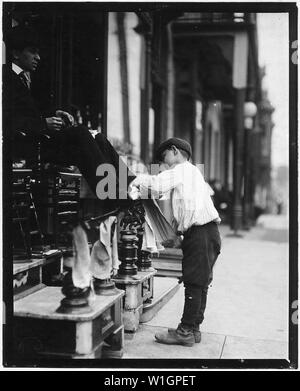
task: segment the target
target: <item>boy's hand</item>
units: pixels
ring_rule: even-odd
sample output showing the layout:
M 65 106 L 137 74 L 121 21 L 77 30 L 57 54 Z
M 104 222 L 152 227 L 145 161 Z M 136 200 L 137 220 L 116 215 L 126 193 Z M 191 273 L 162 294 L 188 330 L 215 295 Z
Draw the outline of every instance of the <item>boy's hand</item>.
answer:
M 136 186 L 131 183 L 129 186 L 128 190 L 128 194 L 129 196 L 132 200 L 136 200 L 140 198 L 141 198 L 141 194 L 139 189 L 140 188 Z
M 140 187 L 138 179 L 138 177 L 137 177 L 129 184 L 128 189 L 128 193 L 129 197 L 133 200 L 137 200 L 137 199 L 141 198 Z

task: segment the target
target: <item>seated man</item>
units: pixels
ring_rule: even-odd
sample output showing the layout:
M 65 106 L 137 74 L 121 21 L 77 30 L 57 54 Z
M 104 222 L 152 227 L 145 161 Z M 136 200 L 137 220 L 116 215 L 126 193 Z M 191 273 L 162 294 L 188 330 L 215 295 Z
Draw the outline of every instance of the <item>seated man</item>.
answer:
M 95 195 L 97 185 L 101 179 L 96 173 L 97 168 L 104 163 L 110 163 L 116 168 L 117 174 L 116 179 L 118 184 L 119 156 L 104 136 L 100 134 L 94 139 L 85 126 L 74 126 L 74 118 L 68 113 L 58 109 L 53 116 L 43 117 L 40 112 L 31 94 L 30 85 L 30 73 L 36 71 L 40 60 L 37 37 L 37 33 L 27 27 L 18 26 L 11 29 L 5 38 L 6 46 L 11 57 L 11 66 L 5 65 L 3 71 L 3 101 L 4 137 L 9 138 L 12 143 L 13 150 L 19 148 L 19 152 L 28 160 L 32 160 L 37 143 L 41 141 L 41 157 L 43 162 L 66 166 L 73 165 L 77 166 Z M 16 142 L 19 132 L 26 133 L 26 140 L 20 144 Z M 124 194 L 128 192 L 124 189 Z

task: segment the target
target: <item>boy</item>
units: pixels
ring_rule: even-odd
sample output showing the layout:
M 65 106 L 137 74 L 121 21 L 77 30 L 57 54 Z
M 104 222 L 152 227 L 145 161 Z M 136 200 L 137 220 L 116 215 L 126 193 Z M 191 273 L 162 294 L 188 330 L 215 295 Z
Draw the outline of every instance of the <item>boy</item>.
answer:
M 141 192 L 150 190 L 160 195 L 170 192 L 174 220 L 173 225 L 179 235 L 183 235 L 182 247 L 183 255 L 182 268 L 183 274 L 182 278 L 185 289 L 185 298 L 183 314 L 177 329 L 169 329 L 164 333 L 158 333 L 154 336 L 159 343 L 189 346 L 200 342 L 201 338 L 199 327 L 203 320 L 206 303 L 208 286 L 212 280 L 212 270 L 221 248 L 221 242 L 218 227 L 220 219 L 211 199 L 209 189 L 199 169 L 188 161 L 192 154 L 190 143 L 178 138 L 170 138 L 160 145 L 156 154 L 157 159 L 165 164 L 170 168 L 157 175 L 138 175 L 131 184 L 131 188 L 138 188 Z

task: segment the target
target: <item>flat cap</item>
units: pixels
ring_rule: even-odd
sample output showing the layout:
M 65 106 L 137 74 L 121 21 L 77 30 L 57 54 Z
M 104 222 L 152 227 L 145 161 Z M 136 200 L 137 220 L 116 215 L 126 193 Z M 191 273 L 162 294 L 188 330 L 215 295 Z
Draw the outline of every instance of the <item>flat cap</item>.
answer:
M 40 47 L 39 36 L 32 28 L 26 26 L 18 25 L 9 30 L 5 35 L 4 33 L 4 38 L 5 42 L 9 49 L 22 50 L 27 47 Z
M 183 150 L 188 153 L 189 157 L 193 156 L 192 155 L 192 149 L 190 144 L 186 141 L 180 138 L 176 138 L 174 137 L 168 139 L 160 144 L 155 154 L 155 158 L 158 160 L 161 160 L 161 156 L 163 152 L 167 149 L 169 149 L 172 145 L 175 146 L 179 149 Z

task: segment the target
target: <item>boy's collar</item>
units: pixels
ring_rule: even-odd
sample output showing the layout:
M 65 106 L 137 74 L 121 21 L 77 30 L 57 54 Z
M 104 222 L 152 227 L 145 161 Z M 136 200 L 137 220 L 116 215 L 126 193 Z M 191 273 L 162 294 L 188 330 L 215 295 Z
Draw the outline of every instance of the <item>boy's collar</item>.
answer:
M 185 164 L 186 163 L 190 163 L 188 162 L 190 161 L 186 160 L 180 163 L 174 163 L 173 165 L 168 167 L 168 169 L 171 169 L 178 165 Z

